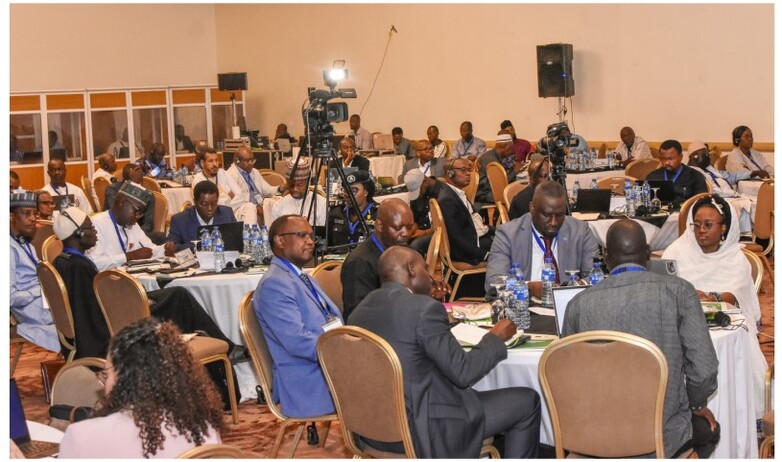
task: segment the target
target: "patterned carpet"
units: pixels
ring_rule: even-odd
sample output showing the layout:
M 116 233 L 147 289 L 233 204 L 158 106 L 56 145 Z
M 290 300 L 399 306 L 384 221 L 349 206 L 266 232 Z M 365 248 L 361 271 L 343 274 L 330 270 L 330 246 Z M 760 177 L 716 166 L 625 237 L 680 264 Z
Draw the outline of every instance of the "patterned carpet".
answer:
M 230 415 L 226 415 L 227 430 L 222 436 L 224 442 L 240 448 L 258 457 L 268 457 L 279 427 L 275 418 L 265 406 L 260 406 L 255 402 L 248 401 L 239 405 L 239 424 L 233 425 L 230 421 Z M 53 359 L 57 356 L 26 342 L 15 375 L 28 419 L 44 423 L 48 422 L 48 407 L 43 396 L 43 389 L 40 372 L 40 363 L 45 360 Z M 306 444 L 306 432 L 295 453 L 295 458 L 349 458 L 350 454 L 344 445 L 339 423 L 333 423 L 325 447 L 319 448 Z M 764 293 L 760 293 L 763 326 L 759 339 L 763 351 L 772 367 L 774 359 L 774 339 L 763 334 L 774 336 L 774 290 L 767 274 L 763 281 Z M 286 439 L 281 448 L 278 457 L 286 455 L 290 448 L 295 429 L 289 428 L 286 433 Z

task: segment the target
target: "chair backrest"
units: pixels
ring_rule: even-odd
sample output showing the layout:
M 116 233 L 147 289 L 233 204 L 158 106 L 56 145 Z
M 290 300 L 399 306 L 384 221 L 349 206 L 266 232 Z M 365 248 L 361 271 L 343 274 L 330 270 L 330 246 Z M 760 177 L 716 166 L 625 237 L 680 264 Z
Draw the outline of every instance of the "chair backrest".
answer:
M 723 155 L 717 159 L 714 165 L 716 169 L 720 171 L 724 171 L 726 168 L 726 164 L 729 156 L 727 155 Z
M 63 245 L 61 241 L 56 237 L 58 236 L 51 234 L 43 243 L 40 256 L 43 261 L 53 262 L 56 257 L 61 253 L 63 249 Z
M 105 192 L 109 185 L 110 187 L 110 182 L 107 178 L 103 177 L 95 177 L 93 180 L 93 185 L 98 201 L 97 206 L 100 212 L 104 209 L 105 199 Z
M 334 304 L 342 311 L 343 307 L 342 294 L 343 287 L 340 277 L 343 262 L 339 261 L 328 261 L 320 264 L 312 271 L 311 275 L 323 289 Z
M 761 186 L 758 192 L 756 203 L 756 209 L 754 223 L 754 233 L 757 238 L 764 239 L 769 239 L 773 233 L 773 229 L 771 215 L 774 209 L 774 181 L 766 181 Z
M 70 351 L 67 360 L 71 360 L 76 351 L 75 331 L 73 317 L 67 290 L 61 277 L 57 271 L 51 263 L 47 261 L 40 261 L 36 270 L 43 295 L 48 303 L 55 325 L 59 339 Z
M 254 292 L 250 291 L 244 296 L 239 306 L 239 326 L 245 346 L 250 355 L 256 374 L 269 408 L 276 417 L 282 420 L 288 419 L 282 412 L 279 404 L 273 402 L 271 398 L 273 394 L 273 363 L 264 334 L 254 311 L 252 299 Z
M 681 236 L 685 232 L 686 228 L 687 217 L 691 208 L 695 202 L 701 198 L 709 195 L 709 193 L 700 193 L 691 197 L 682 203 L 679 213 L 678 222 L 678 235 Z
M 433 277 L 437 274 L 437 266 L 439 261 L 439 257 L 440 245 L 442 229 L 439 228 L 434 230 L 427 250 L 426 261 L 428 268 L 429 275 Z
M 160 193 L 162 190 L 158 182 L 154 179 L 150 177 L 144 176 L 142 179 L 142 186 L 151 192 L 156 192 Z
M 598 158 L 606 158 L 606 154 L 607 148 L 606 143 L 602 143 L 599 148 L 598 151 Z
M 625 167 L 625 175 L 633 177 L 639 180 L 645 180 L 648 174 L 660 167 L 660 163 L 658 159 L 654 158 L 650 159 L 646 158 L 632 161 Z
M 165 226 L 168 215 L 168 199 L 160 192 L 154 191 L 150 191 L 154 198 L 153 228 L 154 231 L 162 233 L 165 231 Z
M 319 337 L 317 350 L 320 363 L 333 397 L 346 445 L 355 455 L 367 457 L 372 455 L 359 448 L 355 440 L 355 434 L 381 442 L 403 442 L 406 458 L 416 458 L 408 424 L 404 394 L 402 366 L 392 346 L 376 334 L 355 326 L 347 326 L 330 330 Z
M 503 202 L 503 192 L 508 185 L 507 172 L 505 168 L 498 162 L 490 162 L 486 167 L 486 172 L 492 191 L 494 202 Z
M 612 189 L 613 192 L 622 196 L 624 196 L 624 185 L 625 179 L 630 179 L 634 183 L 636 180 L 636 178 L 629 176 L 616 176 L 612 177 L 605 177 L 598 180 L 597 184 L 599 189 Z
M 237 447 L 225 444 L 203 444 L 203 445 L 192 448 L 177 456 L 177 459 L 238 459 L 249 458 L 251 454 L 247 454 Z
M 659 458 L 665 457 L 663 442 L 663 408 L 668 378 L 667 362 L 661 350 L 652 342 L 631 334 L 609 331 L 592 331 L 566 337 L 555 341 L 546 348 L 539 362 L 539 377 L 551 417 L 557 458 L 563 458 L 565 450 L 586 456 L 618 458 L 654 453 Z
M 113 336 L 126 326 L 140 319 L 150 316 L 150 307 L 146 293 L 142 285 L 132 276 L 125 272 L 117 270 L 105 270 L 96 276 L 93 283 L 94 290 L 111 335 Z
M 259 170 L 263 179 L 272 186 L 279 186 L 283 185 L 287 182 L 286 177 L 276 171 L 263 169 L 264 170 Z
M 466 196 L 470 203 L 474 203 L 479 181 L 479 173 L 476 168 L 470 175 L 471 181 L 470 179 L 470 184 L 466 186 L 463 190 L 465 192 Z
M 88 175 L 82 175 L 80 179 L 81 185 L 84 192 L 93 211 L 96 212 L 100 211 L 97 205 L 93 196 L 93 189 L 92 184 L 87 176 Z
M 650 148 L 650 154 L 651 154 L 653 158 L 658 159 L 659 157 L 659 149 L 651 147 Z
M 182 203 L 182 204 L 179 211 L 184 211 L 188 209 L 193 206 L 193 203 L 189 200 L 187 200 Z
M 53 229 L 53 222 L 49 220 L 38 220 L 36 226 L 36 232 L 31 242 L 32 245 L 35 249 L 37 256 L 41 257 L 43 249 L 43 244 L 48 238 L 54 234 Z
M 710 160 L 710 165 L 715 166 L 717 162 L 722 156 L 722 152 L 720 147 L 716 145 L 714 145 L 709 152 Z
M 76 407 L 86 407 L 95 408 L 100 399 L 104 396 L 104 387 L 93 369 L 104 369 L 106 361 L 102 358 L 89 357 L 78 359 L 64 365 L 57 374 L 51 387 L 51 405 L 68 405 Z
M 446 266 L 451 267 L 450 244 L 447 230 L 442 213 L 441 209 L 436 199 L 432 198 L 430 201 L 430 211 L 432 222 L 432 227 L 436 230 L 440 229 L 440 256 Z
M 510 205 L 514 197 L 530 185 L 528 184 L 524 184 L 517 181 L 508 184 L 508 185 L 503 192 L 503 202 L 506 208 L 510 209 Z
M 763 271 L 763 264 L 761 258 L 755 253 L 745 248 L 741 248 L 744 254 L 750 263 L 752 279 L 757 293 L 759 293 L 761 288 L 762 283 Z
M 509 217 L 509 213 L 507 209 L 502 202 L 496 202 L 495 205 L 499 214 L 499 220 L 496 226 L 506 223 L 510 221 Z

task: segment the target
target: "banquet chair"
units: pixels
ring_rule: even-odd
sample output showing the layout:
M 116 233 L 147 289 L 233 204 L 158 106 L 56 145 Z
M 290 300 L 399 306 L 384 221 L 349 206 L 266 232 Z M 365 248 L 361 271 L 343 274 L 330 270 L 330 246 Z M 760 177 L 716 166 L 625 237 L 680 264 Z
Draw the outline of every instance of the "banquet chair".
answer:
M 443 265 L 443 280 L 451 286 L 451 291 L 448 302 L 454 302 L 459 288 L 465 276 L 480 276 L 481 279 L 485 278 L 487 267 L 487 262 L 483 261 L 476 265 L 472 265 L 465 262 L 456 262 L 451 260 L 449 238 L 442 212 L 436 199 L 430 199 L 430 212 L 432 219 L 432 226 L 436 229 L 440 229 L 440 259 Z M 480 285 L 483 285 L 482 279 Z
M 759 294 L 761 290 L 763 273 L 763 264 L 761 258 L 755 253 L 745 248 L 742 248 L 742 251 L 746 257 L 750 264 L 751 270 L 751 274 L 754 285 L 757 293 Z
M 642 181 L 653 171 L 660 167 L 660 162 L 656 157 L 651 159 L 638 159 L 631 162 L 625 167 L 625 175 L 630 176 Z
M 154 198 L 153 228 L 153 231 L 164 233 L 168 217 L 168 200 L 162 193 L 154 191 L 150 191 Z
M 434 278 L 438 270 L 439 258 L 439 253 L 441 242 L 441 236 L 442 230 L 438 228 L 434 230 L 427 250 L 426 258 L 425 258 L 430 276 Z
M 181 212 L 186 210 L 193 206 L 193 204 L 191 201 L 187 200 L 182 203 L 182 204 L 179 211 Z
M 16 345 L 16 350 L 10 366 L 10 377 L 13 377 L 13 375 L 20 359 L 24 344 L 26 340 L 17 333 L 16 324 L 17 326 L 18 322 L 13 315 L 14 314 L 9 314 L 9 332 L 10 342 L 12 345 Z
M 96 212 L 100 211 L 97 205 L 93 196 L 92 184 L 87 176 L 88 175 L 82 175 L 80 179 L 81 185 L 84 192 L 93 211 Z
M 252 299 L 254 292 L 250 291 L 244 296 L 239 306 L 239 325 L 245 347 L 250 355 L 256 374 L 269 409 L 275 417 L 281 421 L 281 425 L 278 431 L 274 444 L 268 457 L 276 458 L 288 426 L 295 425 L 297 429 L 287 458 L 293 458 L 303 431 L 308 422 L 325 422 L 324 434 L 319 435 L 319 447 L 324 447 L 327 439 L 331 423 L 337 420 L 337 414 L 302 418 L 289 417 L 283 414 L 279 403 L 273 403 L 274 372 L 273 363 L 264 334 L 254 312 Z
M 233 459 L 256 458 L 251 454 L 246 453 L 237 447 L 226 444 L 203 444 L 203 445 L 192 448 L 175 457 L 178 459 Z
M 51 406 L 60 405 L 66 405 L 76 407 L 82 407 L 95 408 L 97 404 L 104 395 L 104 386 L 98 378 L 96 372 L 105 368 L 106 362 L 104 358 L 86 357 L 74 360 L 64 365 L 59 371 L 54 379 L 51 390 Z
M 599 146 L 597 158 L 602 159 L 603 159 L 607 157 L 606 154 L 607 148 L 606 143 L 603 143 Z
M 93 187 L 95 191 L 98 201 L 97 206 L 99 211 L 103 211 L 105 202 L 105 192 L 109 185 L 110 187 L 110 182 L 107 178 L 103 177 L 95 177 L 93 180 Z
M 710 160 L 710 164 L 714 167 L 716 163 L 722 156 L 722 152 L 719 146 L 715 145 L 714 144 L 709 152 Z
M 36 232 L 32 240 L 31 239 L 31 244 L 35 249 L 37 256 L 42 256 L 43 245 L 44 241 L 54 234 L 53 229 L 53 222 L 49 220 L 38 220 L 36 225 L 37 227 Z
M 142 179 L 142 186 L 146 189 L 151 192 L 155 192 L 162 193 L 162 190 L 159 183 L 154 179 L 145 175 Z
M 758 192 L 755 216 L 753 226 L 753 231 L 752 242 L 745 243 L 745 248 L 757 254 L 760 258 L 769 274 L 772 284 L 774 283 L 774 273 L 768 259 L 768 254 L 773 250 L 774 244 L 774 228 L 773 224 L 774 204 L 774 181 L 766 181 L 761 186 Z M 769 241 L 765 247 L 757 243 L 757 239 Z
M 654 159 L 658 159 L 659 157 L 659 149 L 651 147 L 650 148 L 650 153 Z
M 759 458 L 771 458 L 774 447 L 774 411 L 772 403 L 772 396 L 774 373 L 773 365 L 766 370 L 765 391 L 765 412 L 762 418 L 762 430 L 763 438 L 759 450 Z
M 508 210 L 502 202 L 496 202 L 495 205 L 499 215 L 498 221 L 496 224 L 496 226 L 510 222 L 509 214 Z
M 93 282 L 94 290 L 111 336 L 116 335 L 121 329 L 138 320 L 151 316 L 149 300 L 143 286 L 132 276 L 125 272 L 117 270 L 109 270 L 98 273 Z M 234 424 L 237 423 L 238 412 L 234 384 L 233 368 L 228 357 L 228 343 L 222 340 L 203 336 L 194 336 L 187 343 L 193 358 L 205 365 L 220 361 L 224 366 L 231 409 Z
M 556 340 L 546 348 L 539 362 L 539 377 L 551 418 L 554 437 L 556 458 L 563 458 L 566 451 L 575 456 L 623 458 L 654 453 L 657 458 L 665 458 L 663 439 L 663 409 L 668 376 L 667 362 L 661 350 L 649 340 L 630 334 L 612 331 L 590 331 Z
M 715 169 L 719 170 L 717 171 L 722 171 L 726 170 L 726 166 L 729 155 L 724 155 L 717 159 L 717 160 L 714 165 Z
M 36 271 L 40 284 L 42 293 L 49 305 L 52 316 L 60 343 L 70 352 L 66 357 L 66 362 L 72 361 L 76 353 L 77 345 L 75 335 L 75 331 L 72 310 L 66 287 L 60 275 L 51 263 L 47 261 L 41 261 L 37 266 Z
M 466 196 L 470 203 L 474 203 L 477 191 L 479 179 L 479 173 L 476 168 L 470 175 L 471 181 L 470 179 L 470 184 L 466 186 L 463 190 L 465 192 Z
M 402 367 L 398 357 L 392 346 L 381 337 L 365 329 L 354 326 L 344 326 L 329 331 L 318 337 L 318 358 L 330 389 L 341 425 L 344 442 L 355 458 L 416 458 L 412 437 L 409 426 L 405 400 Z M 357 441 L 357 435 L 387 443 L 401 443 L 403 454 L 376 449 L 365 443 Z M 499 454 L 489 441 L 485 441 L 480 455 L 487 454 L 499 459 Z
M 524 184 L 517 181 L 509 183 L 507 187 L 503 190 L 503 203 L 509 211 L 512 200 L 515 196 L 520 193 L 526 188 L 529 187 L 529 184 Z
M 503 193 L 505 189 L 509 184 L 506 170 L 499 162 L 490 162 L 486 167 L 486 172 L 492 192 L 494 202 L 503 202 Z
M 329 298 L 342 312 L 343 308 L 342 293 L 343 289 L 340 276 L 343 262 L 339 261 L 326 261 L 314 268 L 310 276 L 316 280 Z
M 56 257 L 61 253 L 62 253 L 63 247 L 62 241 L 59 240 L 56 235 L 51 235 L 44 241 L 42 247 L 40 256 L 43 261 L 53 262 Z
M 616 176 L 612 177 L 607 177 L 599 179 L 597 183 L 599 189 L 611 189 L 613 193 L 619 195 L 624 196 L 624 183 L 626 179 L 629 179 L 633 184 L 636 180 L 636 178 L 629 176 Z
M 711 195 L 708 193 L 699 193 L 689 198 L 683 202 L 680 208 L 678 219 L 678 236 L 681 236 L 685 232 L 687 225 L 687 220 L 690 210 L 695 202 L 702 198 Z
M 266 182 L 272 186 L 278 186 L 286 184 L 287 181 L 285 176 L 275 171 L 266 169 L 258 169 L 262 177 Z

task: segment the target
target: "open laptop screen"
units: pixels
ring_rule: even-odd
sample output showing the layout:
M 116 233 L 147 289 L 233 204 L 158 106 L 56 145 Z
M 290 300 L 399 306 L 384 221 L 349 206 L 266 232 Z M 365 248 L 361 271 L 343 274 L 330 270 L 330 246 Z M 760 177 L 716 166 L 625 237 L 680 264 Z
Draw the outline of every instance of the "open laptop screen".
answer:
M 197 230 L 197 236 L 200 236 L 203 229 L 206 228 L 211 233 L 214 227 L 218 227 L 224 244 L 224 251 L 237 251 L 241 253 L 243 250 L 243 222 L 238 222 L 215 225 L 199 226 Z
M 21 400 L 15 379 L 11 378 L 9 391 L 10 399 L 10 437 L 18 444 L 23 444 L 30 441 L 30 437 Z
M 554 301 L 554 308 L 557 327 L 557 334 L 560 338 L 562 335 L 562 329 L 565 315 L 568 304 L 577 294 L 589 287 L 590 286 L 566 286 L 564 287 L 557 287 L 553 289 Z

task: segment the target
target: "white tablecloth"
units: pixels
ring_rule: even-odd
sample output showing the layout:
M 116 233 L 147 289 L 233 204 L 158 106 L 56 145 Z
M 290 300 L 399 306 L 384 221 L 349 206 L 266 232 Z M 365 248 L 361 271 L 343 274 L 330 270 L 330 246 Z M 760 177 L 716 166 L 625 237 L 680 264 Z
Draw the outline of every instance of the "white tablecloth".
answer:
M 183 204 L 187 201 L 193 202 L 193 198 L 191 188 L 187 187 L 179 187 L 175 188 L 162 188 L 161 191 L 168 201 L 168 212 L 170 216 L 179 212 Z
M 647 241 L 652 251 L 661 250 L 665 249 L 678 238 L 678 221 L 679 213 L 674 211 L 667 219 L 661 228 L 655 226 L 642 220 L 633 220 L 640 224 L 644 230 L 646 235 Z M 618 219 L 606 219 L 604 220 L 596 220 L 588 222 L 590 229 L 599 245 L 605 247 L 605 238 L 609 227 Z
M 760 188 L 764 182 L 756 180 L 743 180 L 738 182 L 737 191 L 740 193 L 750 197 L 756 203 L 758 194 Z
M 369 157 L 370 164 L 369 169 L 374 177 L 384 176 L 393 178 L 396 181 L 403 171 L 405 160 L 405 156 L 401 155 L 388 155 L 390 156 Z
M 708 406 L 721 426 L 721 438 L 712 457 L 716 459 L 727 458 L 757 458 L 758 452 L 755 423 L 755 408 L 750 370 L 749 346 L 750 336 L 743 328 L 731 331 L 712 331 L 711 336 L 719 362 L 718 389 L 709 399 Z M 508 351 L 508 358 L 500 363 L 485 377 L 474 386 L 475 390 L 483 391 L 516 386 L 526 386 L 534 389 L 541 395 L 541 422 L 540 443 L 554 446 L 554 439 L 550 417 L 538 378 L 538 362 L 544 350 L 532 350 L 517 349 Z
M 621 177 L 625 175 L 623 170 L 612 170 L 610 171 L 587 172 L 583 173 L 567 173 L 566 178 L 566 186 L 568 190 L 573 189 L 575 181 L 579 181 L 579 184 L 582 189 L 586 189 L 590 187 L 592 179 L 599 179 L 619 176 Z

